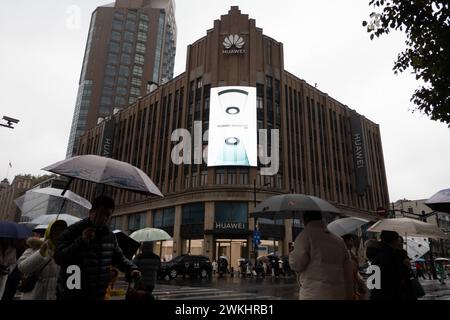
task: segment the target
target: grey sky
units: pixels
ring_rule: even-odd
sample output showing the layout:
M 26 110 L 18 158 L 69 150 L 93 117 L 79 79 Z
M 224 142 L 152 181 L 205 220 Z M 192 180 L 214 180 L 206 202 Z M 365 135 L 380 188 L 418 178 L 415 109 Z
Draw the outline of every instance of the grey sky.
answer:
M 227 13 L 231 5 L 238 5 L 242 12 L 255 19 L 258 27 L 263 28 L 265 34 L 284 43 L 285 69 L 312 84 L 317 83 L 319 89 L 380 125 L 391 202 L 401 198 L 418 199 L 427 198 L 441 189 L 450 187 L 450 135 L 446 126 L 417 113 L 412 114 L 409 100 L 418 83 L 412 74 L 394 75 L 392 69 L 395 58 L 404 46 L 404 34 L 394 33 L 371 42 L 361 23 L 371 12 L 367 0 L 318 0 L 314 1 L 270 0 L 213 1 L 209 0 L 177 0 L 176 7 L 178 37 L 175 75 L 185 71 L 186 46 L 206 34 L 206 30 L 212 28 L 214 20 Z M 13 166 L 9 171 L 9 179 L 20 173 L 45 174 L 39 168 L 64 159 L 75 103 L 78 84 L 91 14 L 95 7 L 110 2 L 94 0 L 48 0 L 42 1 L 10 0 L 3 1 L 0 13 L 0 116 L 7 115 L 21 120 L 14 130 L 0 127 L 0 179 L 5 178 L 10 160 Z M 73 29 L 73 11 L 71 5 L 80 8 L 80 25 Z

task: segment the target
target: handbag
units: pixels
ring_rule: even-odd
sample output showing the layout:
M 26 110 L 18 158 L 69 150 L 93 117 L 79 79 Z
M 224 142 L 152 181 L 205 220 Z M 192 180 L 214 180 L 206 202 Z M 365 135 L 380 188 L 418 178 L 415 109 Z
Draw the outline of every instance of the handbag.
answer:
M 131 286 L 132 281 L 131 280 L 128 284 L 128 288 L 126 293 L 125 300 L 143 301 L 154 300 L 153 295 L 144 289 L 140 281 L 134 281 L 134 286 Z
M 411 279 L 411 284 L 413 292 L 416 298 L 420 298 L 424 296 L 426 294 L 422 286 L 416 277 Z
M 17 288 L 19 291 L 24 293 L 32 291 L 35 287 L 41 273 L 44 269 L 51 261 L 53 259 L 50 259 L 50 260 L 46 262 L 42 268 L 37 272 L 23 277 L 20 282 Z

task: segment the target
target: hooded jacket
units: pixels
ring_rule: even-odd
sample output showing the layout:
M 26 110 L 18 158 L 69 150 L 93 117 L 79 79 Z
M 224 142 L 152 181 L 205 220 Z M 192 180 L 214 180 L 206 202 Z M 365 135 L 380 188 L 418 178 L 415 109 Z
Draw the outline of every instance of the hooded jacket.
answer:
M 124 255 L 118 244 L 115 236 L 107 227 L 97 228 L 95 239 L 85 242 L 82 238 L 82 232 L 87 228 L 94 226 L 90 219 L 87 218 L 72 225 L 64 231 L 59 240 L 56 249 L 55 256 L 55 260 L 61 267 L 60 273 L 58 278 L 57 295 L 57 299 L 62 300 L 73 299 L 100 300 L 104 299 L 107 287 L 111 279 L 110 267 L 111 265 L 123 272 L 129 273 L 137 267 L 130 262 Z M 78 266 L 80 273 L 75 272 L 73 266 Z M 76 279 L 79 274 L 79 288 Z M 68 282 L 71 284 L 69 289 Z

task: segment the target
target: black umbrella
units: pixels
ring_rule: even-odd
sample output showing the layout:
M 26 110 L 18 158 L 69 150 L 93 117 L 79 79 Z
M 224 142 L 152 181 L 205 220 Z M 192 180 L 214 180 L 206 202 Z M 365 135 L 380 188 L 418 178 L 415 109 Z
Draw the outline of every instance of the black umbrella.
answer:
M 438 192 L 426 201 L 425 204 L 433 210 L 448 213 L 450 213 L 450 189 L 445 189 Z
M 113 232 L 115 235 L 119 246 L 123 252 L 126 257 L 131 260 L 132 258 L 135 254 L 140 246 L 140 243 L 131 238 L 124 233 L 120 230 L 114 230 Z
M 312 211 L 335 214 L 341 213 L 338 209 L 326 201 L 316 197 L 303 194 L 284 194 L 282 195 L 273 196 L 266 199 L 256 206 L 251 216 L 258 218 L 265 218 L 274 220 L 283 219 L 293 219 L 300 218 L 304 212 Z

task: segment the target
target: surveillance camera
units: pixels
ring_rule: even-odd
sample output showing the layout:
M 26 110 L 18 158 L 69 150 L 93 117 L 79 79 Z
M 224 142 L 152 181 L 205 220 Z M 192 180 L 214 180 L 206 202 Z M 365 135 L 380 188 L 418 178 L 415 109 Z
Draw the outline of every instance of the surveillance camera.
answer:
M 17 122 L 18 124 L 20 120 L 19 120 L 5 116 L 3 116 L 3 119 L 8 122 L 17 124 Z

